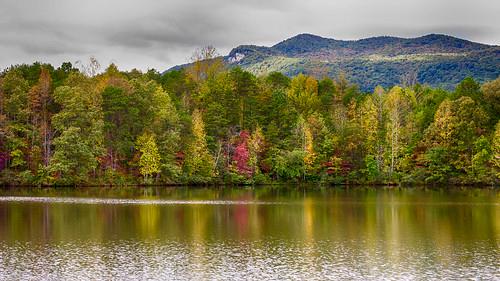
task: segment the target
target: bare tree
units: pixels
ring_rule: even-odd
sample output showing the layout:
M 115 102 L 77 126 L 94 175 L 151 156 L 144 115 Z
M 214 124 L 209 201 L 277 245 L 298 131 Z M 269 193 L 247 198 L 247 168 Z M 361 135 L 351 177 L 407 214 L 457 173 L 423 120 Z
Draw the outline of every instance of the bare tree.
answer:
M 214 46 L 209 45 L 204 47 L 196 49 L 193 53 L 190 60 L 192 64 L 187 69 L 188 74 L 190 74 L 193 79 L 198 82 L 206 79 L 212 77 L 223 69 L 223 62 L 221 57 Z
M 400 81 L 401 85 L 406 88 L 407 87 L 414 87 L 418 82 L 417 75 L 418 71 L 415 69 L 413 69 L 408 72 L 402 75 L 401 74 Z
M 76 61 L 75 64 L 80 71 L 84 74 L 89 77 L 92 77 L 98 74 L 101 67 L 100 63 L 98 61 L 95 57 L 91 56 L 89 60 L 88 64 L 85 64 L 80 61 Z
M 201 48 L 197 48 L 193 53 L 190 59 L 191 63 L 207 60 L 213 59 L 219 56 L 220 56 L 215 47 L 211 45 L 206 46 Z

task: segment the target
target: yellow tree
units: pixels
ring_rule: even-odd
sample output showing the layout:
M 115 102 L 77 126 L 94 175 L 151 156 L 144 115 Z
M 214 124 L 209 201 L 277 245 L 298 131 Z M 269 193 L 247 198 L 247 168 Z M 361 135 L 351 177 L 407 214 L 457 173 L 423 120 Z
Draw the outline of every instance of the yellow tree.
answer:
M 385 91 L 382 86 L 377 86 L 374 91 L 372 96 L 372 100 L 376 108 L 377 112 L 377 121 L 379 128 L 378 132 L 377 151 L 377 162 L 379 167 L 383 167 L 383 156 L 385 147 L 384 146 L 384 137 L 385 133 L 383 125 L 385 121 L 384 114 L 384 105 Z
M 302 116 L 299 116 L 297 127 L 297 132 L 301 142 L 302 149 L 305 153 L 304 158 L 304 162 L 308 171 L 312 170 L 314 163 L 316 159 L 316 154 L 314 150 L 314 139 L 312 131 L 309 125 Z
M 316 110 L 320 104 L 320 100 L 318 96 L 318 83 L 313 77 L 300 74 L 291 80 L 291 84 L 289 89 L 287 93 L 287 97 L 290 102 L 299 113 L 307 116 Z
M 438 109 L 435 114 L 434 122 L 429 127 L 426 133 L 426 139 L 432 142 L 440 144 L 442 146 L 447 147 L 451 145 L 453 140 L 453 135 L 455 131 L 459 121 L 455 115 L 453 107 L 453 102 L 446 98 L 440 105 Z
M 361 105 L 359 119 L 361 129 L 365 140 L 364 142 L 364 146 L 366 153 L 375 156 L 377 152 L 377 146 L 379 126 L 379 121 L 377 109 L 373 101 L 372 96 L 367 96 Z
M 193 140 L 188 147 L 184 164 L 184 169 L 190 181 L 198 181 L 207 182 L 214 174 L 214 160 L 207 147 L 206 136 L 201 112 L 197 108 L 192 115 L 192 128 Z
M 250 167 L 252 168 L 253 172 L 254 175 L 259 174 L 260 170 L 259 169 L 259 160 L 260 155 L 263 151 L 264 150 L 265 140 L 261 127 L 257 125 L 257 126 L 254 132 L 250 137 L 248 141 L 249 151 L 250 156 L 249 163 Z
M 156 138 L 154 134 L 148 133 L 146 132 L 139 137 L 136 142 L 136 145 L 141 155 L 140 156 L 139 164 L 140 172 L 143 176 L 146 183 L 150 183 L 152 176 L 160 172 L 161 159 L 156 142 Z
M 388 93 L 385 100 L 385 107 L 388 119 L 387 126 L 386 137 L 390 154 L 389 174 L 392 176 L 395 170 L 399 167 L 400 159 L 402 155 L 402 151 L 408 143 L 412 132 L 414 131 L 411 119 L 412 108 L 416 102 L 415 97 L 413 92 L 407 89 L 403 89 L 399 86 L 395 86 Z
M 366 97 L 361 105 L 360 110 L 359 119 L 361 134 L 364 138 L 363 146 L 364 150 L 364 163 L 366 167 L 365 170 L 369 180 L 376 180 L 382 167 L 382 156 L 379 149 L 379 136 L 380 132 L 379 115 L 377 108 L 373 100 L 373 96 L 371 95 Z

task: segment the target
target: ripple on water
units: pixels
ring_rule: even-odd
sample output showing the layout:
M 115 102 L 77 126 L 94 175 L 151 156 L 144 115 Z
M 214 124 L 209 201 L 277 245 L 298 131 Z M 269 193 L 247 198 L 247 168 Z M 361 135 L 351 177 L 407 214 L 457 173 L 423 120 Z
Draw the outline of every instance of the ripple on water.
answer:
M 270 202 L 262 201 L 227 200 L 174 200 L 152 199 L 127 199 L 105 198 L 89 198 L 67 197 L 34 197 L 12 196 L 0 197 L 0 202 L 23 202 L 46 203 L 80 204 L 97 204 L 120 205 L 272 205 L 291 204 L 288 202 L 268 201 Z
M 472 256 L 466 248 L 454 248 L 452 258 L 444 259 L 437 253 L 429 253 L 420 249 L 403 249 L 391 252 L 387 248 L 380 246 L 356 248 L 366 250 L 356 250 L 347 243 L 338 243 L 331 241 L 296 241 L 273 239 L 262 241 L 168 241 L 154 240 L 148 241 L 122 240 L 97 243 L 89 241 L 76 241 L 67 243 L 41 244 L 26 242 L 18 242 L 11 244 L 0 243 L 0 280 L 175 280 L 341 280 L 450 280 L 463 279 L 498 280 L 500 274 L 498 265 L 499 251 L 491 252 L 479 245 Z M 363 244 L 367 241 L 356 241 Z

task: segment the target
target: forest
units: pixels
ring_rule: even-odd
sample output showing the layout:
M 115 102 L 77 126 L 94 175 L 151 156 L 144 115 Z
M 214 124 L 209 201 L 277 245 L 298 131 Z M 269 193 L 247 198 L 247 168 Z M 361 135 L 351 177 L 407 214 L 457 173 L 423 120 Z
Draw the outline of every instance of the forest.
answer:
M 49 64 L 37 63 L 12 66 L 0 72 L 0 185 L 72 185 L 203 184 L 223 185 L 264 184 L 292 182 L 326 184 L 399 184 L 403 185 L 468 184 L 499 185 L 500 178 L 500 78 L 481 85 L 472 78 L 466 78 L 452 91 L 406 82 L 388 89 L 379 86 L 371 93 L 363 92 L 343 76 L 317 78 L 301 74 L 291 78 L 277 72 L 258 77 L 237 67 L 227 69 L 220 59 L 207 57 L 205 52 L 186 68 L 161 73 L 153 69 L 144 73 L 138 70 L 121 71 L 113 63 L 103 70 L 95 59 L 78 67 L 67 62 L 56 68 Z

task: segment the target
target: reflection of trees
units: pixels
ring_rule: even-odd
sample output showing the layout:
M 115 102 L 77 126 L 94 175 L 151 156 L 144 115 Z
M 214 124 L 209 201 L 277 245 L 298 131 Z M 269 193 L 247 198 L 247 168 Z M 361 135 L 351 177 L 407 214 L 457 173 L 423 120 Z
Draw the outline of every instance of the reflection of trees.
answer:
M 275 238 L 290 244 L 301 240 L 311 250 L 318 241 L 329 241 L 330 245 L 346 245 L 359 256 L 384 254 L 386 260 L 397 263 L 406 258 L 400 251 L 401 248 L 416 249 L 437 262 L 446 264 L 454 256 L 453 249 L 458 244 L 473 247 L 475 241 L 489 241 L 494 248 L 500 236 L 498 192 L 490 190 L 452 191 L 401 189 L 382 190 L 368 189 L 345 190 L 339 189 L 305 190 L 298 188 L 288 189 L 259 188 L 255 189 L 173 189 L 142 191 L 131 191 L 135 198 L 152 199 L 167 198 L 171 200 L 220 200 L 277 201 L 281 204 L 215 205 L 200 204 L 192 205 L 128 205 L 60 204 L 0 202 L 0 241 L 36 241 L 45 242 L 82 240 L 101 241 L 119 239 L 158 239 L 163 242 L 172 239 L 190 242 L 192 254 L 202 258 L 209 250 L 207 242 L 222 243 L 229 240 L 244 241 L 254 241 Z M 313 264 L 320 253 L 313 250 L 302 254 L 307 256 L 304 264 Z M 112 190 L 106 195 L 101 192 L 101 196 L 117 197 L 116 190 Z M 255 243 L 256 247 L 266 247 L 264 243 Z M 85 196 L 96 196 L 87 192 Z M 211 261 L 199 260 L 206 263 Z

